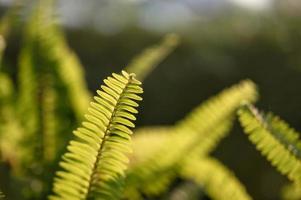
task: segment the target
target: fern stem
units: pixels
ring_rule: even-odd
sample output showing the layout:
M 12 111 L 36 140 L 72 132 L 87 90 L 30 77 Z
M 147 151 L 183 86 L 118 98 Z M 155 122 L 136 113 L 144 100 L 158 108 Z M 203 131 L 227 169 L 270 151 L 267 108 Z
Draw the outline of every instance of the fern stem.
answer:
M 106 142 L 105 138 L 108 136 L 111 125 L 115 116 L 115 114 L 119 104 L 120 104 L 120 98 L 121 100 L 127 88 L 133 77 L 133 76 L 131 73 L 130 76 L 122 91 L 117 100 L 117 102 L 113 109 L 112 114 L 109 121 L 107 126 L 103 137 L 102 140 L 103 141 L 100 146 L 97 155 L 97 157 L 93 166 L 93 169 L 90 178 L 90 180 L 86 195 L 86 199 L 90 198 L 89 197 L 90 192 L 91 194 L 93 184 L 93 180 L 95 180 L 95 178 L 99 161 L 100 161 L 101 153 L 104 147 Z

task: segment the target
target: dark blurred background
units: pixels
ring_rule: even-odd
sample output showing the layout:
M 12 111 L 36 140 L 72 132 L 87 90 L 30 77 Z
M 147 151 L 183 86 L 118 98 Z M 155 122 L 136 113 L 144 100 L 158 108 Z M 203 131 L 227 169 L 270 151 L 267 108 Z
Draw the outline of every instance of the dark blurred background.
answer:
M 140 109 L 139 126 L 173 124 L 201 102 L 225 88 L 243 79 L 249 78 L 258 84 L 260 95 L 260 99 L 257 106 L 266 111 L 272 111 L 283 118 L 299 131 L 301 128 L 301 0 L 145 0 L 61 0 L 58 5 L 57 12 L 58 17 L 64 28 L 70 46 L 75 50 L 86 69 L 86 78 L 92 92 L 98 87 L 102 79 L 112 72 L 122 70 L 131 59 L 145 48 L 160 41 L 163 35 L 171 32 L 180 34 L 181 44 L 144 82 L 144 100 Z M 231 135 L 222 141 L 213 155 L 219 158 L 227 166 L 232 169 L 239 178 L 246 186 L 250 194 L 256 199 L 278 199 L 281 188 L 287 181 L 285 177 L 280 175 L 260 154 L 248 140 L 237 123 L 236 123 Z M 6 52 L 12 72 L 16 70 L 14 61 L 18 53 L 20 45 L 20 34 L 15 31 Z M 0 11 L 1 15 L 9 8 L 12 2 L 8 0 L 0 0 Z

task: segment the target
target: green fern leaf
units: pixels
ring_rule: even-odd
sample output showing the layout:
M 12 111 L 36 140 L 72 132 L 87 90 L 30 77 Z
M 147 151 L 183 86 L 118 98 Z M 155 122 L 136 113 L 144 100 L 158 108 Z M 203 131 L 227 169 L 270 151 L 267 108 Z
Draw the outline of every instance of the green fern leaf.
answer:
M 49 179 L 44 177 L 49 174 L 42 172 L 54 169 L 48 164 L 58 157 L 69 137 L 62 137 L 62 134 L 67 133 L 73 128 L 73 118 L 77 118 L 79 122 L 88 106 L 91 98 L 87 89 L 82 68 L 75 54 L 69 49 L 64 37 L 59 28 L 55 23 L 54 14 L 52 10 L 54 1 L 50 0 L 42 0 L 35 3 L 31 15 L 25 25 L 23 44 L 20 54 L 19 63 L 18 80 L 19 85 L 18 104 L 18 118 L 24 130 L 24 136 L 19 145 L 25 147 L 24 155 L 20 160 L 23 165 L 22 167 L 26 173 L 33 174 L 41 183 L 41 179 Z M 43 187 L 39 187 L 45 189 L 49 186 L 44 186 L 49 182 L 43 181 Z M 58 122 L 67 126 L 57 126 Z M 35 170 L 40 167 L 43 170 Z M 33 187 L 31 191 L 35 191 Z
M 91 99 L 91 96 L 87 87 L 84 71 L 82 65 L 80 61 L 76 55 L 69 47 L 67 43 L 64 35 L 58 24 L 55 23 L 56 19 L 53 17 L 55 14 L 52 9 L 55 2 L 47 0 L 39 1 L 39 4 L 34 16 L 32 18 L 30 22 L 32 25 L 29 27 L 32 32 L 33 40 L 39 44 L 39 51 L 43 53 L 41 56 L 46 64 L 51 66 L 54 70 L 59 79 L 63 84 L 63 86 L 68 94 L 68 98 L 71 103 L 71 106 L 78 120 L 81 121 L 84 114 L 89 103 Z
M 58 27 L 54 26 L 51 26 L 44 29 L 43 32 L 43 39 L 42 48 L 48 50 L 47 56 L 50 61 L 55 63 L 55 69 L 60 79 L 63 83 L 68 95 L 73 110 L 78 120 L 80 121 L 86 108 L 89 104 L 91 96 L 88 90 L 82 65 L 77 57 L 74 52 L 70 50 L 65 40 L 63 35 Z
M 121 75 L 113 73 L 113 77 L 106 78 L 103 91 L 97 90 L 98 96 L 94 96 L 95 102 L 92 102 L 89 108 L 89 114 L 86 115 L 86 121 L 82 123 L 82 126 L 75 131 L 76 139 L 71 141 L 67 148 L 68 152 L 63 155 L 60 165 L 64 170 L 57 172 L 53 188 L 55 195 L 50 197 L 50 199 L 89 199 L 93 198 L 98 199 L 118 199 L 121 194 L 122 182 L 127 166 L 128 160 L 127 155 L 131 150 L 130 144 L 132 132 L 128 127 L 134 126 L 129 119 L 134 119 L 134 114 L 138 111 L 132 106 L 128 105 L 127 101 L 142 100 L 140 96 L 136 95 L 143 92 L 139 85 L 142 84 L 134 78 L 134 74 L 129 74 L 123 71 Z M 109 86 L 114 84 L 114 87 Z
M 37 1 L 37 6 L 33 9 L 33 13 L 26 25 L 24 43 L 20 58 L 20 76 L 21 93 L 24 89 L 22 87 L 31 89 L 35 87 L 27 87 L 22 79 L 26 79 L 26 75 L 32 75 L 28 77 L 35 80 L 30 83 L 40 82 L 37 79 L 41 71 L 49 73 L 55 76 L 57 84 L 60 84 L 56 90 L 60 91 L 64 90 L 59 99 L 64 99 L 64 101 L 68 101 L 69 105 L 79 121 L 81 120 L 91 99 L 91 96 L 87 88 L 83 68 L 75 53 L 70 49 L 58 24 L 54 23 L 58 20 L 54 16 L 55 14 L 52 9 L 54 6 L 54 1 L 45 0 Z M 23 68 L 27 68 L 27 72 L 23 72 Z M 34 95 L 36 93 L 32 92 L 30 93 Z M 31 74 L 29 74 L 29 70 L 31 70 Z M 22 65 L 29 65 L 26 67 Z
M 290 180 L 297 182 L 301 182 L 301 164 L 299 154 L 300 156 L 300 143 L 298 140 L 298 133 L 292 129 L 284 122 L 277 117 L 275 117 L 271 114 L 265 116 L 264 114 L 260 114 L 254 106 L 247 104 L 240 108 L 238 112 L 239 120 L 245 132 L 248 136 L 250 140 L 256 147 L 270 162 L 279 171 L 283 174 L 287 176 Z
M 228 170 L 225 166 L 215 159 L 211 158 L 204 158 L 197 157 L 193 158 L 188 158 L 182 168 L 181 173 L 182 177 L 195 181 L 198 184 L 203 187 L 206 192 L 212 199 L 219 200 L 251 200 L 251 198 L 244 187 L 231 171 Z

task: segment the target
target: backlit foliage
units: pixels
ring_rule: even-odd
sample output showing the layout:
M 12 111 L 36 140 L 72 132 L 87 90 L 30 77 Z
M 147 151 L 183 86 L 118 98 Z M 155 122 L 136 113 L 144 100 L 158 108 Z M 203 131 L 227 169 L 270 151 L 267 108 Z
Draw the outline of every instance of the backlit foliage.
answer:
M 250 80 L 245 80 L 225 90 L 196 107 L 189 114 L 172 125 L 139 127 L 133 132 L 138 106 L 143 91 L 139 80 L 143 81 L 179 44 L 179 36 L 175 34 L 167 34 L 160 43 L 150 47 L 138 54 L 120 74 L 115 74 L 105 79 L 103 84 L 93 99 L 88 89 L 82 64 L 74 52 L 69 46 L 62 31 L 55 18 L 54 0 L 42 0 L 34 3 L 28 15 L 21 21 L 19 17 L 23 8 L 18 3 L 3 17 L 0 23 L 0 166 L 5 171 L 0 173 L 0 183 L 5 185 L 1 189 L 9 199 L 55 199 L 77 200 L 96 199 L 127 199 L 164 198 L 176 200 L 180 192 L 185 190 L 187 199 L 198 199 L 198 194 L 205 192 L 211 199 L 222 200 L 248 200 L 252 197 L 233 172 L 211 155 L 221 140 L 229 134 L 237 117 L 249 139 L 268 161 L 292 182 L 282 190 L 283 199 L 293 200 L 300 199 L 301 160 L 301 147 L 300 134 L 278 117 L 272 114 L 259 113 L 253 105 L 258 97 L 256 85 Z M 16 78 L 4 64 L 3 54 L 8 44 L 7 39 L 17 23 L 22 23 L 22 42 L 17 63 L 18 67 Z M 69 132 L 79 126 L 74 132 L 74 139 Z M 0 191 L 0 198 L 4 197 Z
M 299 156 L 300 148 L 300 143 L 298 140 L 299 134 L 288 126 L 287 124 L 277 117 L 271 114 L 265 115 L 258 112 L 256 108 L 252 106 L 247 104 L 238 110 L 239 119 L 243 127 L 245 132 L 248 136 L 250 140 L 263 155 L 269 160 L 272 165 L 276 167 L 278 171 L 285 175 L 291 180 L 298 183 L 301 181 L 301 164 Z
M 221 139 L 227 135 L 232 125 L 233 119 L 236 110 L 244 100 L 255 101 L 257 97 L 256 87 L 252 82 L 247 80 L 240 83 L 222 92 L 218 95 L 210 99 L 196 108 L 186 117 L 171 127 L 166 127 L 152 128 L 137 130 L 134 139 L 134 153 L 131 166 L 129 173 L 127 186 L 133 195 L 137 193 L 132 191 L 138 190 L 151 196 L 159 194 L 166 190 L 172 180 L 176 179 L 179 170 L 182 166 L 182 162 L 188 157 L 196 156 L 207 155 L 212 151 Z M 142 154 L 146 151 L 146 155 Z
M 82 123 L 82 127 L 78 128 L 74 133 L 77 138 L 71 141 L 67 147 L 68 152 L 63 155 L 60 165 L 64 170 L 56 173 L 57 177 L 55 180 L 53 190 L 57 194 L 49 199 L 90 199 L 94 197 L 101 199 L 119 199 L 122 193 L 122 180 L 124 177 L 128 161 L 127 154 L 131 152 L 130 144 L 132 132 L 129 128 L 133 128 L 134 124 L 130 121 L 137 119 L 132 115 L 137 113 L 136 107 L 139 105 L 134 101 L 139 101 L 143 99 L 137 95 L 143 92 L 140 86 L 141 83 L 134 78 L 134 74 L 129 74 L 123 71 L 121 75 L 113 73 L 113 77 L 109 77 L 103 81 L 106 84 L 101 86 L 102 90 L 97 90 L 98 96 L 94 96 L 95 102 L 90 103 L 89 114 L 85 115 L 86 121 Z
M 74 52 L 69 48 L 62 31 L 57 22 L 53 8 L 54 1 L 49 0 L 35 2 L 27 20 L 23 25 L 22 42 L 18 63 L 17 86 L 11 79 L 10 75 L 0 68 L 1 72 L 0 77 L 0 148 L 1 160 L 10 165 L 10 176 L 17 176 L 17 182 L 23 186 L 18 189 L 17 198 L 42 198 L 49 193 L 52 174 L 55 168 L 55 164 L 70 137 L 68 133 L 81 121 L 92 97 L 87 89 L 83 67 Z M 5 40 L 10 34 L 14 24 L 20 21 L 19 16 L 23 8 L 18 3 L 5 15 L 0 24 L 0 46 L 4 48 Z M 169 54 L 167 53 L 161 55 L 153 49 L 153 53 L 160 57 L 160 61 Z M 154 63 L 151 58 L 145 68 L 151 68 L 153 64 L 158 64 L 158 60 Z M 144 56 L 139 55 L 140 60 L 147 60 Z M 146 76 L 150 71 L 146 69 Z

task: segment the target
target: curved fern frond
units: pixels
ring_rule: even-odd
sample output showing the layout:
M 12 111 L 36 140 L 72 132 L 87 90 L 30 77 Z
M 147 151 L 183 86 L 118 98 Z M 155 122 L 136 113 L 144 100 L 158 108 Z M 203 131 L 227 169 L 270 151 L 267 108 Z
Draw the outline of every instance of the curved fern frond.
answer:
M 252 199 L 247 192 L 245 188 L 235 176 L 232 172 L 228 170 L 225 166 L 215 159 L 211 158 L 195 158 L 193 159 L 188 159 L 183 166 L 181 172 L 182 177 L 194 181 L 202 187 L 203 187 L 206 192 L 212 199 L 217 200 L 250 200 Z
M 290 180 L 297 182 L 301 182 L 301 173 L 300 150 L 300 143 L 298 140 L 298 133 L 292 129 L 284 122 L 271 114 L 268 115 L 260 114 L 254 106 L 247 104 L 240 108 L 238 112 L 239 120 L 245 132 L 250 140 L 256 147 L 270 162 L 279 171 L 283 174 L 287 176 Z
M 301 185 L 296 183 L 292 183 L 292 184 L 287 185 L 284 187 L 283 188 L 281 192 L 282 198 L 284 200 L 300 200 L 301 198 Z
M 82 117 L 85 112 L 88 105 L 91 99 L 91 96 L 86 83 L 84 71 L 80 61 L 74 52 L 70 49 L 63 33 L 59 26 L 55 23 L 54 14 L 52 10 L 53 4 L 56 2 L 47 0 L 43 0 L 38 3 L 40 4 L 31 20 L 31 24 L 30 31 L 34 32 L 33 36 L 36 41 L 39 45 L 39 51 L 43 53 L 42 57 L 46 63 L 46 65 L 50 65 L 55 71 L 67 92 L 69 101 L 71 102 L 71 106 L 78 120 L 78 121 L 82 121 Z
M 57 26 L 51 26 L 44 29 L 43 32 L 42 45 L 45 50 L 46 48 L 48 52 L 47 56 L 50 61 L 56 64 L 54 65 L 56 72 L 59 76 L 60 80 L 64 83 L 64 87 L 65 87 L 72 107 L 78 120 L 80 121 L 91 99 L 90 91 L 88 91 L 84 73 L 83 68 L 79 60 L 74 52 L 70 50 L 66 42 L 62 33 Z
M 36 151 L 36 145 L 32 145 L 32 141 L 37 140 L 36 135 L 39 131 L 39 127 L 40 121 L 39 115 L 38 84 L 38 73 L 36 72 L 33 55 L 33 46 L 29 44 L 25 44 L 23 48 L 20 53 L 19 62 L 18 82 L 19 86 L 18 88 L 19 92 L 18 93 L 17 106 L 18 110 L 17 111 L 18 117 L 26 135 L 23 138 L 22 144 L 25 148 L 27 152 L 25 157 L 21 160 L 26 164 L 24 165 L 29 165 L 34 159 L 34 157 L 38 157 L 37 155 L 38 151 Z
M 26 25 L 25 30 L 24 46 L 20 57 L 21 68 L 20 75 L 21 77 L 23 65 L 29 65 L 34 70 L 32 70 L 36 76 L 43 70 L 55 76 L 57 85 L 60 84 L 58 87 L 58 91 L 64 90 L 60 97 L 62 99 L 69 102 L 68 103 L 78 120 L 80 122 L 91 99 L 91 96 L 87 88 L 83 68 L 75 53 L 70 49 L 60 28 L 56 23 L 56 20 L 54 16 L 53 7 L 55 2 L 51 0 L 42 0 L 37 2 L 37 6 L 33 9 L 33 13 Z M 21 87 L 21 92 L 24 90 Z M 23 85 L 21 81 L 20 85 Z
M 118 199 L 121 194 L 122 185 L 120 181 L 124 176 L 128 161 L 127 154 L 131 151 L 130 144 L 132 132 L 130 128 L 134 127 L 134 124 L 130 121 L 135 120 L 136 107 L 139 105 L 134 101 L 139 101 L 143 99 L 137 95 L 143 92 L 142 88 L 138 85 L 142 84 L 134 78 L 134 74 L 129 74 L 122 70 L 122 75 L 116 74 L 104 80 L 105 85 L 101 85 L 102 91 L 98 90 L 98 96 L 94 96 L 95 102 L 90 103 L 89 114 L 85 115 L 86 121 L 82 123 L 82 126 L 75 131 L 76 139 L 71 141 L 67 148 L 69 150 L 63 156 L 60 165 L 64 170 L 57 172 L 53 187 L 55 195 L 50 197 L 50 199 L 76 199 L 80 200 L 93 198 L 98 199 Z
M 84 80 L 82 69 L 76 57 L 69 49 L 65 40 L 59 29 L 55 23 L 53 9 L 52 11 L 54 0 L 43 0 L 35 2 L 32 13 L 25 25 L 23 45 L 20 53 L 19 64 L 19 97 L 18 95 L 19 118 L 24 129 L 25 135 L 22 144 L 25 148 L 27 152 L 23 159 L 25 164 L 24 169 L 32 168 L 31 172 L 35 174 L 39 170 L 34 170 L 31 166 L 41 167 L 39 161 L 49 162 L 58 157 L 58 152 L 60 152 L 67 141 L 67 137 L 61 137 L 61 134 L 65 133 L 70 130 L 73 124 L 68 123 L 75 117 L 80 121 L 91 99 Z M 54 125 L 59 121 L 67 126 L 58 126 Z M 42 169 L 47 171 L 47 166 L 43 166 Z M 42 173 L 36 174 L 39 178 Z M 55 99 L 60 99 L 60 101 L 55 102 Z
M 159 63 L 163 60 L 178 46 L 179 42 L 179 36 L 175 34 L 169 34 L 165 36 L 160 44 L 150 47 L 145 50 L 131 61 L 131 62 L 125 70 L 130 71 L 136 74 L 139 80 L 143 81 L 148 74 L 152 72 Z
M 257 97 L 256 86 L 250 81 L 244 81 L 222 92 L 222 93 L 202 104 L 194 110 L 183 120 L 182 120 L 173 127 L 163 129 L 164 135 L 161 142 L 160 147 L 145 159 L 136 158 L 143 155 L 138 153 L 133 156 L 136 161 L 139 160 L 142 162 L 134 162 L 130 170 L 128 178 L 128 187 L 138 187 L 146 193 L 157 193 L 165 190 L 164 188 L 159 186 L 167 186 L 166 181 L 175 178 L 176 172 L 181 165 L 181 161 L 185 158 L 194 155 L 205 155 L 209 154 L 223 137 L 225 137 L 231 128 L 236 109 L 240 106 L 242 101 L 246 100 L 255 101 Z M 143 151 L 147 146 L 146 142 L 145 146 L 139 151 Z M 139 140 L 139 130 L 136 134 Z M 149 140 L 149 146 L 153 143 Z M 159 183 L 157 188 L 156 186 L 155 182 Z M 158 182 L 162 179 L 161 183 Z M 169 139 L 163 139 L 167 137 Z

